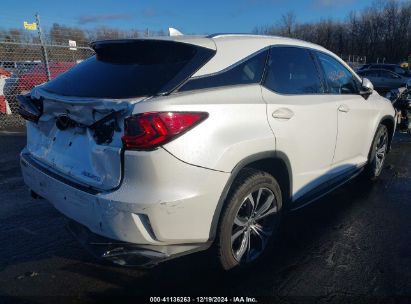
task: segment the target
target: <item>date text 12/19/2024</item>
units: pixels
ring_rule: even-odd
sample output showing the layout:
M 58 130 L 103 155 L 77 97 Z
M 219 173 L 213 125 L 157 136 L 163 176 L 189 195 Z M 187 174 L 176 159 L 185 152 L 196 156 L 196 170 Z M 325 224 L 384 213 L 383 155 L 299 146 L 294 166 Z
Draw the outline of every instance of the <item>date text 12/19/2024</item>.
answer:
M 200 296 L 196 297 L 192 297 L 186 296 L 188 297 L 150 297 L 150 303 L 258 303 L 258 300 L 254 297 L 245 297 L 241 296 L 227 297 L 202 297 Z

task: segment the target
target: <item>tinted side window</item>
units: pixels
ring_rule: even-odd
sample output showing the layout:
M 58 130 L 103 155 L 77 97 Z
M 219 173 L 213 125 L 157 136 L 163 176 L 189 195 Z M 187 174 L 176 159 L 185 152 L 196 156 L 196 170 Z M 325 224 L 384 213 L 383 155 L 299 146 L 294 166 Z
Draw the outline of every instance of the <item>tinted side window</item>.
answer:
M 387 71 L 380 71 L 381 77 L 388 78 L 392 78 L 392 74 Z
M 264 85 L 268 88 L 278 93 L 285 94 L 310 94 L 323 93 L 324 91 L 315 63 L 309 51 L 303 48 L 291 47 L 272 47 L 270 50 L 270 54 L 268 68 Z
M 7 69 L 10 69 L 15 67 L 15 64 L 12 62 L 5 62 L 4 64 L 3 62 L 3 67 Z
M 379 77 L 380 76 L 378 71 L 368 71 L 366 75 L 367 76 L 375 77 Z
M 394 72 L 395 71 L 395 67 L 393 66 L 382 66 L 381 68 L 385 70 L 386 70 Z
M 265 64 L 268 51 L 263 51 L 242 62 L 231 67 L 219 73 L 209 76 L 195 78 L 189 81 L 180 88 L 179 91 L 184 91 L 216 87 L 245 84 L 260 83 L 264 69 Z
M 324 77 L 327 83 L 328 89 L 328 93 L 335 94 L 358 94 L 358 86 L 357 81 L 348 69 L 335 59 L 328 55 L 316 51 L 317 56 L 325 74 Z
M 404 69 L 400 67 L 394 66 L 394 72 L 400 75 L 404 75 L 405 74 L 405 70 Z
M 380 70 L 381 76 L 382 77 L 392 79 L 397 79 L 401 78 L 397 75 L 391 72 L 382 70 L 381 72 Z

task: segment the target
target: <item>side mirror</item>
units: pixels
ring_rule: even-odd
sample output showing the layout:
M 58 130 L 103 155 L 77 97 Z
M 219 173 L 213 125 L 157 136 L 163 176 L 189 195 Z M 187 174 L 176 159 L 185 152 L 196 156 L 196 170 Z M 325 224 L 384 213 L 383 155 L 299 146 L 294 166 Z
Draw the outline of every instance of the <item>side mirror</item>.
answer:
M 374 89 L 374 87 L 372 83 L 369 79 L 365 78 L 363 78 L 362 81 L 360 92 L 361 95 L 366 99 L 373 93 Z M 411 86 L 411 83 L 410 84 Z
M 411 79 L 408 79 L 406 83 L 406 88 L 407 90 L 411 90 Z

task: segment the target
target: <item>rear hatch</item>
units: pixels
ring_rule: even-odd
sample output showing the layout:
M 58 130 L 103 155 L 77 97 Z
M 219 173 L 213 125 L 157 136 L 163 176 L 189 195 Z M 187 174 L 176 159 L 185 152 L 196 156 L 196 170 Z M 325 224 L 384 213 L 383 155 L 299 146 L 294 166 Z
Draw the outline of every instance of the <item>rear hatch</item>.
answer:
M 60 175 L 98 190 L 110 190 L 120 186 L 122 173 L 122 138 L 124 126 L 124 119 L 132 114 L 135 105 L 139 102 L 157 95 L 168 94 L 181 84 L 209 60 L 215 53 L 215 49 L 192 44 L 168 40 L 122 40 L 97 42 L 92 45 L 96 54 L 55 79 L 41 86 L 34 88 L 30 94 L 20 98 L 22 107 L 34 108 L 38 116 L 22 115 L 30 121 L 27 125 L 27 148 L 33 159 Z

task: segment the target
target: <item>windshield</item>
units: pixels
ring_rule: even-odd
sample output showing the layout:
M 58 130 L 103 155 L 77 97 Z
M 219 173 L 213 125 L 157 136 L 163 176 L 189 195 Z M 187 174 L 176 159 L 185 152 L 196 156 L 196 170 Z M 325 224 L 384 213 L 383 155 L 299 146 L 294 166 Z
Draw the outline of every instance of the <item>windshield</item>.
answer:
M 44 85 L 44 90 L 61 95 L 83 97 L 110 98 L 129 98 L 143 96 L 150 96 L 169 92 L 190 76 L 210 59 L 216 51 L 193 45 L 173 41 L 151 40 L 124 40 L 98 43 L 94 45 L 96 55 L 84 61 L 55 79 Z

